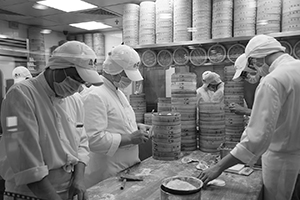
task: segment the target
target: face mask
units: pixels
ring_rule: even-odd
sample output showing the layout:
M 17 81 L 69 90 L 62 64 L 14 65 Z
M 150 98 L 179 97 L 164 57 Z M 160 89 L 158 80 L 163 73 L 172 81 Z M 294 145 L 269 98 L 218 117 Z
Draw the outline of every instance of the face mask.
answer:
M 260 76 L 264 76 L 263 77 L 267 75 L 268 73 L 269 75 L 269 66 L 265 63 L 260 67 L 255 66 L 256 69 Z
M 130 85 L 132 81 L 127 77 L 121 76 L 121 80 L 120 78 L 119 82 L 112 81 L 114 82 L 112 83 L 116 86 L 115 87 L 119 88 L 124 89 Z
M 55 75 L 54 78 L 54 90 L 57 96 L 59 96 L 61 98 L 67 98 L 65 97 L 70 96 L 77 92 L 82 90 L 82 83 L 79 82 L 66 75 L 66 73 L 65 72 L 66 77 L 63 81 L 59 83 L 55 82 Z
M 255 83 L 259 82 L 260 78 L 260 74 L 258 73 L 254 74 L 256 75 L 250 75 L 252 74 L 248 73 L 246 78 L 244 79 L 251 84 L 255 84 Z

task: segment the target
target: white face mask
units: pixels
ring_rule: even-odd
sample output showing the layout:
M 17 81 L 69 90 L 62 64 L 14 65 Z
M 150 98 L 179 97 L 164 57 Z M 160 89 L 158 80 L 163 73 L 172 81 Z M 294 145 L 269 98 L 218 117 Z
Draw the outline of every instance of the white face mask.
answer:
M 59 83 L 55 82 L 55 74 L 54 76 L 54 80 L 53 87 L 54 85 L 54 90 L 57 96 L 61 98 L 65 98 L 68 96 L 70 96 L 77 92 L 82 90 L 82 83 L 79 82 L 75 80 L 68 76 L 67 75 L 64 70 L 64 72 L 66 77 L 63 81 Z
M 263 77 L 269 74 L 269 66 L 265 63 L 260 67 L 255 66 L 256 69 L 260 76 L 264 76 Z
M 122 89 L 124 89 L 129 86 L 132 82 L 128 77 L 125 77 L 120 75 L 121 77 L 119 81 L 118 82 L 114 81 L 113 80 L 113 84 L 115 85 L 115 87 Z

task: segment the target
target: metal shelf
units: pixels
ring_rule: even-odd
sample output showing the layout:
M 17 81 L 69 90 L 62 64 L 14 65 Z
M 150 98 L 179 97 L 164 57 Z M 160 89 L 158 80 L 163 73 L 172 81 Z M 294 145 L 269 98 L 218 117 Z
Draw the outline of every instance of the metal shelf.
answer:
M 133 48 L 137 50 L 146 49 L 160 49 L 173 48 L 183 46 L 199 46 L 209 44 L 223 43 L 242 42 L 248 41 L 254 36 L 244 36 L 242 37 L 235 37 L 227 38 L 213 39 L 201 41 L 189 41 L 177 43 L 156 44 L 146 45 L 141 45 L 133 47 Z M 266 34 L 272 36 L 278 39 L 278 38 L 283 39 L 289 37 L 300 37 L 300 31 L 294 31 L 290 32 L 280 32 L 278 33 Z

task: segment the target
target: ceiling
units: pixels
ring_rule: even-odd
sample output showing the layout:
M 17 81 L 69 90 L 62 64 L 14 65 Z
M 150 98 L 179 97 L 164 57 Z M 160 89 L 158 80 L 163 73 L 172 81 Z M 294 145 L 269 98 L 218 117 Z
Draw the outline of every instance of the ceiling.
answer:
M 84 0 L 87 2 L 98 6 L 98 8 L 84 11 L 72 12 L 67 13 L 62 11 L 51 8 L 44 10 L 38 10 L 33 8 L 33 5 L 39 0 L 0 0 L 0 20 L 11 21 L 31 26 L 35 26 L 43 28 L 61 32 L 66 31 L 70 34 L 88 32 L 88 31 L 81 29 L 69 26 L 68 24 L 73 23 L 85 22 L 90 21 L 99 21 L 112 26 L 112 28 L 101 30 L 102 31 L 107 31 L 122 30 L 122 23 L 123 5 L 127 3 L 134 3 L 139 4 L 144 0 Z

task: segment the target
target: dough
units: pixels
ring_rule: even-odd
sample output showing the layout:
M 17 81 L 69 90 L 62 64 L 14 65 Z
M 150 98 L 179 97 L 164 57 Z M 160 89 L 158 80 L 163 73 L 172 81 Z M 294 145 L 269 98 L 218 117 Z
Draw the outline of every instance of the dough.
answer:
M 167 187 L 174 190 L 193 190 L 197 188 L 193 185 L 185 181 L 180 180 L 176 179 L 177 180 L 173 180 L 167 183 L 166 187 Z

